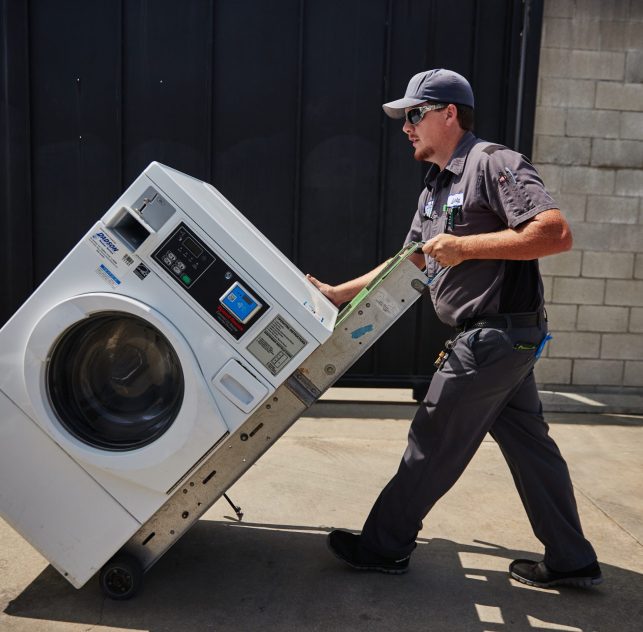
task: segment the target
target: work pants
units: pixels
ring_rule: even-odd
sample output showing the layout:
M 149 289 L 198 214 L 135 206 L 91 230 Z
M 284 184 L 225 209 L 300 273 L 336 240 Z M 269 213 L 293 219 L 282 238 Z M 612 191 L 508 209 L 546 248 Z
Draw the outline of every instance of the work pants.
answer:
M 457 481 L 488 432 L 498 444 L 508 465 L 535 534 L 545 547 L 545 564 L 558 571 L 574 570 L 592 563 L 596 558 L 593 548 L 583 535 L 567 465 L 553 439 L 549 436 L 533 374 L 535 355 L 534 349 L 520 350 L 531 343 L 538 346 L 546 333 L 544 326 L 508 329 L 473 329 L 459 334 L 445 363 L 434 375 L 425 398 L 414 418 L 409 432 L 408 445 L 397 472 L 378 497 L 364 525 L 361 541 L 366 548 L 397 559 L 411 553 L 423 519 L 432 507 Z

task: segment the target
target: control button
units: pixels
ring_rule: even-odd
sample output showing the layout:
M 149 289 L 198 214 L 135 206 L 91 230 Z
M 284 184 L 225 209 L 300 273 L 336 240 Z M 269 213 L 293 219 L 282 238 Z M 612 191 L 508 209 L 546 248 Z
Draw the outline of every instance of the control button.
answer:
M 168 258 L 172 261 L 176 260 L 176 255 L 172 252 L 168 252 L 167 255 Z
M 177 266 L 181 271 L 184 270 L 186 266 L 185 265 L 183 262 L 179 262 L 178 261 Z
M 178 265 L 174 265 L 172 269 L 176 274 L 180 274 L 181 272 L 181 270 Z
M 192 280 L 190 276 L 186 274 L 181 275 L 181 279 L 186 285 L 190 285 L 192 282 Z
M 167 265 L 169 266 L 172 263 L 169 257 L 165 256 L 164 258 L 163 256 L 163 262 Z

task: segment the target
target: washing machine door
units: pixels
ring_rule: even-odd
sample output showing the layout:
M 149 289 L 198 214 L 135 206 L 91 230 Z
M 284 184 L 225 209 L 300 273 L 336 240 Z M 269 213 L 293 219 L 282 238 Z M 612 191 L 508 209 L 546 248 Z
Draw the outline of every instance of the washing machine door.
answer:
M 89 293 L 72 297 L 53 306 L 39 318 L 27 340 L 24 358 L 24 384 L 33 420 L 67 453 L 117 498 L 135 512 L 144 504 L 139 497 L 143 489 L 166 493 L 210 450 L 229 432 L 193 349 L 182 331 L 190 332 L 191 339 L 198 340 L 200 318 L 187 307 L 181 307 L 181 321 L 175 324 L 157 310 L 133 298 L 110 293 Z M 224 365 L 232 355 L 222 340 L 214 340 L 208 348 Z M 168 292 L 161 302 L 177 301 L 176 297 Z M 151 507 L 155 497 L 144 507 Z
M 106 311 L 92 314 L 63 332 L 55 345 L 47 366 L 45 382 L 49 402 L 59 421 L 71 435 L 91 446 L 108 450 L 125 451 L 140 448 L 155 441 L 171 427 L 180 412 L 184 394 L 184 376 L 178 355 L 166 336 L 148 320 L 127 312 Z

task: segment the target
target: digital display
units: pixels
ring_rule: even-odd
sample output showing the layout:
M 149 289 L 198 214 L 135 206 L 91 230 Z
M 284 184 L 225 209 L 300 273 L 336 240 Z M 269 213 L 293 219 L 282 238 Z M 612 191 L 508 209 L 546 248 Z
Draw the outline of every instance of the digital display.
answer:
M 182 242 L 182 245 L 196 258 L 200 257 L 203 252 L 203 250 L 200 246 L 195 240 L 190 237 L 185 237 Z

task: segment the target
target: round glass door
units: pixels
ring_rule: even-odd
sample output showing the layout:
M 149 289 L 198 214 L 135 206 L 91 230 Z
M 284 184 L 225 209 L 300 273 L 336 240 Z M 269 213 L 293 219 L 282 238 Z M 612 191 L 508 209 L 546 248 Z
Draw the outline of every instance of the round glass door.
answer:
M 184 392 L 184 378 L 178 356 L 166 337 L 155 327 L 141 318 L 122 312 L 102 312 L 77 323 L 62 335 L 54 349 L 48 364 L 46 381 L 50 402 L 60 422 L 75 437 L 89 445 L 109 450 L 124 451 L 136 449 L 155 441 L 171 426 L 180 411 Z

